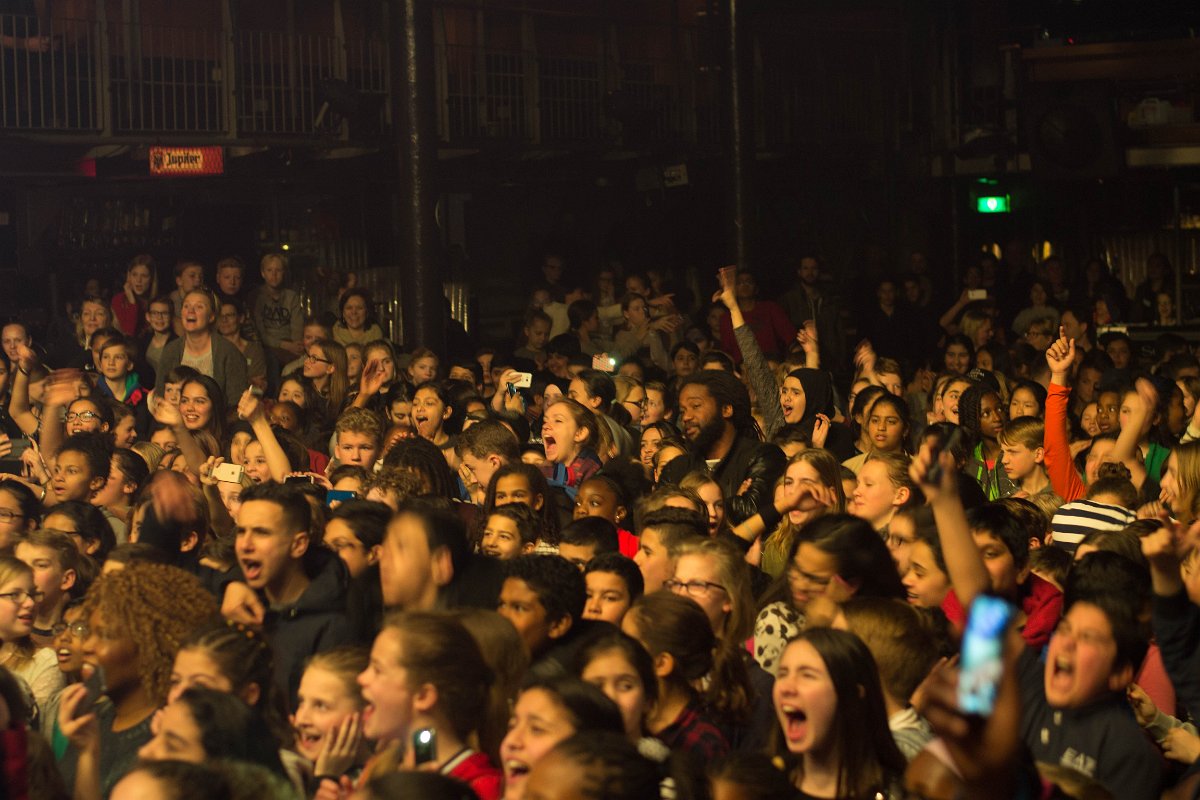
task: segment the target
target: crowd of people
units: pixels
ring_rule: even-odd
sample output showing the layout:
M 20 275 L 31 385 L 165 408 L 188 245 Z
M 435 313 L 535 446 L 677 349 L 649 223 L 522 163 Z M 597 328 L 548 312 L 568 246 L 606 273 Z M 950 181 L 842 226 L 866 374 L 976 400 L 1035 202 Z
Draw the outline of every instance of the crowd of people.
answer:
M 1200 706 L 1200 442 L 1200 362 L 1185 339 L 1165 332 L 1147 347 L 1106 326 L 1127 313 L 1172 326 L 1167 262 L 1157 255 L 1132 301 L 1099 260 L 1086 264 L 1076 285 L 1056 258 L 1022 267 L 987 256 L 966 271 L 962 297 L 942 310 L 924 259 L 913 258 L 902 278 L 882 280 L 869 308 L 847 313 L 815 257 L 797 261 L 795 286 L 777 301 L 761 298 L 754 274 L 726 266 L 710 281 L 711 303 L 687 299 L 664 272 L 583 274 L 547 255 L 514 344 L 477 347 L 457 336 L 443 353 L 386 339 L 370 294 L 346 280 L 334 298 L 306 298 L 289 288 L 286 258 L 264 256 L 256 289 L 239 259 L 174 265 L 174 289 L 162 293 L 153 258 L 135 257 L 113 294 L 91 293 L 77 304 L 73 339 L 41 342 L 18 320 L 0 332 L 0 756 L 8 798 L 580 800 L 842 798 L 1198 797 L 1200 741 L 1191 713 Z M 974 610 L 987 606 L 1010 613 L 990 678 L 959 671 L 959 654 Z M 963 710 L 963 687 L 995 701 Z

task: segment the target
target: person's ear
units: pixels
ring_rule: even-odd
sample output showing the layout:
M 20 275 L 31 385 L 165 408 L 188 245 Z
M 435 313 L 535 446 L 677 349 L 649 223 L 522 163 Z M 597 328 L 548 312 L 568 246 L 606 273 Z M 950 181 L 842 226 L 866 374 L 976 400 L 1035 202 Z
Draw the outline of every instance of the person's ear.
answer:
M 254 707 L 257 703 L 261 696 L 262 691 L 260 685 L 256 682 L 251 682 L 245 686 L 239 694 L 240 699 L 250 707 Z
M 536 548 L 536 543 L 532 542 L 522 544 L 521 553 L 524 554 L 530 554 L 534 552 Z
M 619 524 L 623 520 L 627 514 L 627 510 L 624 506 L 618 505 L 615 510 L 614 516 L 615 522 Z
M 442 420 L 444 421 L 449 419 L 452 415 L 454 411 L 452 406 L 447 405 L 443 413 Z
M 180 552 L 189 552 L 196 548 L 199 540 L 198 534 L 194 531 L 190 531 L 181 539 L 180 546 Z
M 653 660 L 654 670 L 656 677 L 661 678 L 666 678 L 674 672 L 675 668 L 675 658 L 668 652 L 664 652 L 655 656 Z
M 906 486 L 901 486 L 895 490 L 893 504 L 899 506 L 907 503 L 911 495 L 911 490 Z
M 1111 691 L 1124 691 L 1129 685 L 1133 678 L 1133 667 L 1127 664 L 1114 671 L 1109 675 L 1108 684 Z
M 307 551 L 311 542 L 308 531 L 300 531 L 293 535 L 289 548 L 289 556 L 294 559 L 298 559 L 303 557 Z
M 1040 446 L 1034 449 L 1034 459 L 1036 464 L 1044 464 L 1044 455 L 1045 454 L 1044 447 Z
M 454 569 L 451 555 L 448 547 L 440 547 L 431 554 L 430 574 L 436 586 L 440 587 L 448 585 L 454 579 Z
M 541 493 L 534 495 L 534 499 L 532 507 L 535 512 L 541 512 L 544 506 L 545 500 L 544 496 Z
M 721 415 L 723 419 L 732 419 L 733 414 L 734 412 L 732 404 L 721 406 Z
M 577 443 L 582 443 L 591 435 L 587 428 L 583 427 L 578 427 L 572 439 Z
M 88 484 L 90 493 L 93 495 L 99 492 L 106 484 L 108 480 L 108 476 L 98 476 L 91 479 Z
M 377 562 L 381 548 L 381 545 L 374 545 L 368 549 L 366 555 L 367 565 L 373 565 Z
M 412 706 L 414 711 L 424 713 L 428 713 L 437 706 L 439 692 L 435 683 L 428 682 L 420 685 L 412 697 Z
M 571 630 L 573 623 L 573 617 L 569 614 L 565 614 L 554 622 L 549 625 L 548 630 L 548 636 L 552 639 L 557 639 L 563 637 Z
M 75 584 L 77 579 L 77 572 L 73 569 L 68 569 L 64 571 L 60 580 L 59 589 L 60 591 L 65 592 L 69 591 Z

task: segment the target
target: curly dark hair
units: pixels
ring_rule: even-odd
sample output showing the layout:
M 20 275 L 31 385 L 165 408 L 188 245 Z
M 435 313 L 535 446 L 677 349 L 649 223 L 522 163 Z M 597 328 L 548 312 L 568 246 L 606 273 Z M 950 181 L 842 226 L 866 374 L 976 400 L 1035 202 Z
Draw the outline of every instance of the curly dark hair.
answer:
M 545 610 L 547 622 L 555 622 L 569 616 L 576 621 L 581 619 L 586 602 L 586 583 L 578 568 L 565 559 L 554 555 L 529 554 L 505 562 L 504 577 L 523 580 L 538 597 Z
M 739 435 L 761 439 L 761 432 L 752 414 L 752 407 L 748 391 L 739 379 L 729 371 L 707 369 L 690 374 L 680 385 L 680 395 L 685 385 L 703 385 L 716 402 L 719 411 L 726 406 L 732 407 L 732 415 L 729 421 Z
M 83 605 L 83 614 L 86 619 L 96 611 L 115 633 L 136 642 L 138 654 L 138 670 L 143 686 L 160 706 L 165 702 L 169 689 L 170 675 L 175 656 L 183 642 L 205 622 L 216 618 L 218 611 L 216 600 L 195 576 L 171 566 L 154 564 L 132 564 L 125 568 L 102 576 L 90 588 Z

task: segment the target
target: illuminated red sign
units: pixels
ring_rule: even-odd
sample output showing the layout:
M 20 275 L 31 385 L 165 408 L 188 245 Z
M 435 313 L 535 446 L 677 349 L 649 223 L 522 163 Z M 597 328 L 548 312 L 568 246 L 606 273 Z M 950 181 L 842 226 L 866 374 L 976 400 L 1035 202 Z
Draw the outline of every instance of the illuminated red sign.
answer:
M 223 148 L 218 146 L 190 147 L 162 147 L 156 146 L 149 149 L 150 174 L 172 176 L 203 175 L 216 175 L 223 174 Z

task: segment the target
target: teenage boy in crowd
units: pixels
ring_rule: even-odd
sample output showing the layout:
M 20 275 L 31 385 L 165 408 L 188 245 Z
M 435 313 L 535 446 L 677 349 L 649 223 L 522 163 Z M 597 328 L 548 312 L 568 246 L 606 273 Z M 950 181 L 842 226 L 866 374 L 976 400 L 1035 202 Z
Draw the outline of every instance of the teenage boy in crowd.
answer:
M 1038 494 L 1054 494 L 1044 466 L 1044 426 L 1041 420 L 1031 417 L 1020 417 L 1006 423 L 998 438 L 1001 449 L 1001 461 L 1006 475 L 1016 488 L 1013 494 L 1020 492 L 1028 498 Z
M 264 284 L 255 295 L 251 309 L 251 316 L 264 348 L 274 353 L 277 363 L 282 365 L 303 354 L 302 333 L 304 315 L 300 296 L 294 290 L 283 288 L 286 277 L 286 261 L 282 255 L 273 253 L 264 255 L 259 265 Z
M 43 594 L 43 599 L 38 603 L 31 636 L 38 647 L 53 647 L 55 636 L 53 627 L 61 621 L 64 608 L 74 595 L 82 595 L 77 589 L 80 583 L 79 573 L 81 558 L 79 551 L 70 536 L 60 532 L 46 529 L 31 531 L 17 541 L 14 551 L 16 557 L 27 564 L 33 570 L 35 589 Z
M 1129 601 L 1087 595 L 1073 598 L 1049 641 L 1044 663 L 1039 659 L 1040 647 L 1027 647 L 1017 663 L 1022 705 L 1022 736 L 1035 760 L 1068 767 L 1098 782 L 1115 797 L 1143 800 L 1158 799 L 1161 776 L 1157 751 L 1141 732 L 1124 695 L 1147 648 Z M 994 533 L 981 533 L 969 526 L 957 494 L 952 454 L 943 453 L 938 456 L 943 474 L 938 485 L 926 479 L 934 458 L 927 444 L 911 465 L 910 474 L 932 505 L 952 587 L 965 609 L 985 591 L 1005 595 L 1004 586 L 997 587 L 997 579 L 1011 577 L 1018 562 Z
M 349 575 L 341 559 L 322 543 L 323 531 L 314 527 L 308 500 L 296 489 L 285 484 L 262 483 L 243 490 L 237 518 L 235 553 L 246 584 L 258 594 L 265 609 L 262 621 L 262 631 L 273 649 L 276 680 L 293 696 L 298 688 L 305 661 L 313 654 L 352 642 L 345 612 L 345 599 Z

